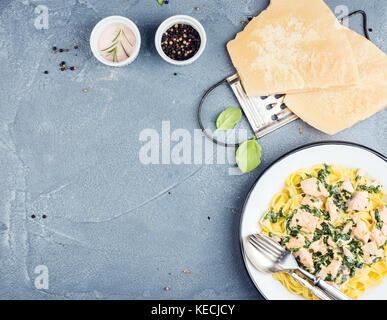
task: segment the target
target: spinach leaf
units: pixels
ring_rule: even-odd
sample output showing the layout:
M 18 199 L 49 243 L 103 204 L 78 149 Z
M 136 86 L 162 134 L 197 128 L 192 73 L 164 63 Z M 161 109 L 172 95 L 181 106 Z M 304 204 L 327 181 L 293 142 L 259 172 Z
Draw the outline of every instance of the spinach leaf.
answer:
M 276 223 L 278 222 L 278 218 L 283 218 L 284 216 L 283 212 L 283 208 L 280 208 L 278 212 L 274 212 L 273 210 L 269 210 L 266 214 L 264 218 L 264 220 L 265 220 L 269 219 L 272 223 Z
M 319 170 L 318 174 L 317 179 L 321 182 L 326 186 L 327 186 L 326 178 L 330 175 L 329 166 L 325 164 L 323 169 Z
M 288 243 L 290 239 L 290 237 L 288 236 L 283 236 L 281 239 L 280 244 L 281 246 L 285 246 L 287 242 Z
M 357 190 L 360 191 L 367 191 L 369 193 L 380 193 L 381 191 L 381 186 L 379 185 L 375 186 L 371 186 L 361 185 L 360 184 L 357 186 Z
M 223 112 L 221 112 L 217 119 L 216 124 L 217 130 L 226 131 L 234 128 L 235 125 L 240 121 L 242 113 L 240 108 L 233 107 L 225 109 Z
M 240 145 L 236 152 L 236 162 L 241 171 L 245 173 L 249 172 L 253 170 L 258 167 L 261 162 L 261 153 L 262 149 L 260 145 L 256 142 L 255 138 L 247 141 Z
M 312 210 L 309 205 L 301 205 L 300 208 L 301 209 L 309 213 L 312 213 Z
M 377 229 L 381 230 L 383 226 L 383 223 L 381 219 L 380 214 L 378 209 L 377 208 L 374 212 L 376 222 L 377 221 L 376 225 Z

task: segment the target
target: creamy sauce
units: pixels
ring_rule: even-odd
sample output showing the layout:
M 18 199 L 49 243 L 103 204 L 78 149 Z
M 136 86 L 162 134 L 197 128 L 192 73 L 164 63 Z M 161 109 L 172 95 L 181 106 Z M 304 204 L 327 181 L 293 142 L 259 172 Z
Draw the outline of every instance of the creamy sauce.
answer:
M 133 54 L 136 44 L 136 37 L 132 30 L 124 24 L 120 23 L 115 23 L 106 27 L 101 34 L 99 39 L 98 46 L 100 54 L 107 60 L 111 62 L 121 62 L 129 58 Z

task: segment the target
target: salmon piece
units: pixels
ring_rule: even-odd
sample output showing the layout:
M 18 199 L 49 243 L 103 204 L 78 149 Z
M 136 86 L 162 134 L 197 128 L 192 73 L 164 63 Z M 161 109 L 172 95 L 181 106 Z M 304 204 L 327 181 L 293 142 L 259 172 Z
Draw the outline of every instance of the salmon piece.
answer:
M 324 198 L 329 196 L 329 193 L 321 182 L 315 178 L 311 178 L 301 181 L 301 187 L 305 194 L 318 198 Z
M 387 208 L 383 205 L 382 205 L 377 208 L 382 221 L 385 224 L 387 224 Z
M 303 247 L 305 244 L 305 238 L 301 235 L 296 236 L 298 237 L 294 237 L 290 238 L 289 242 L 287 243 L 287 247 L 291 249 Z
M 350 221 L 346 223 L 343 229 L 343 233 L 348 233 L 351 229 L 353 225 L 351 221 Z
M 327 274 L 325 270 L 326 267 L 322 267 L 320 271 L 318 272 L 317 276 L 324 280 L 327 276 Z
M 305 238 L 306 239 L 310 242 L 314 241 L 313 240 L 314 235 L 312 234 L 307 234 L 304 236 Z
M 345 246 L 343 248 L 343 252 L 345 256 L 350 258 L 353 259 L 354 259 L 354 257 L 352 253 L 348 248 L 349 247 Z
M 357 172 L 357 176 L 362 177 L 366 175 L 366 173 L 364 169 L 358 169 Z
M 292 227 L 296 227 L 297 225 L 301 226 L 301 230 L 307 233 L 314 233 L 315 230 L 319 221 L 319 219 L 312 214 L 307 212 L 300 209 L 299 208 L 295 214 L 294 214 L 290 223 L 291 228 Z
M 309 247 L 309 249 L 313 250 L 315 252 L 319 252 L 324 255 L 325 254 L 327 253 L 327 249 L 326 246 L 322 240 L 320 238 L 320 240 L 313 242 Z
M 344 179 L 342 184 L 339 188 L 338 190 L 341 192 L 343 190 L 345 190 L 351 193 L 355 192 L 354 191 L 354 189 L 352 185 L 352 184 L 348 178 L 347 178 L 345 179 Z
M 327 240 L 328 245 L 331 247 L 335 250 L 336 250 L 338 249 L 337 244 L 336 244 L 331 236 L 329 236 Z
M 366 263 L 369 264 L 373 263 L 374 258 L 383 257 L 383 250 L 378 248 L 375 242 L 370 242 L 362 246 L 362 250 L 364 254 L 364 258 Z
M 341 265 L 341 262 L 339 260 L 335 259 L 333 259 L 329 265 L 326 268 L 325 272 L 332 275 L 332 277 L 336 277 L 337 274 Z
M 381 231 L 384 236 L 387 236 L 387 225 L 384 224 L 381 230 Z
M 342 274 L 345 275 L 350 275 L 350 271 L 351 272 L 350 268 L 349 268 L 345 266 L 346 267 L 342 268 Z
M 338 213 L 336 205 L 334 203 L 332 198 L 328 198 L 326 201 L 325 206 L 327 212 L 328 210 L 331 220 L 331 221 L 335 221 L 338 217 Z
M 381 182 L 377 180 L 374 180 L 373 182 L 368 185 L 374 187 L 381 186 Z
M 374 226 L 371 232 L 370 237 L 371 241 L 375 242 L 376 246 L 379 247 L 383 245 L 386 242 L 387 238 L 383 233 L 383 232 Z
M 305 248 L 301 248 L 300 250 L 294 253 L 295 256 L 300 258 L 300 262 L 310 270 L 313 272 L 314 268 L 313 260 L 312 258 L 312 254 Z
M 368 192 L 366 191 L 356 191 L 351 199 L 347 202 L 349 211 L 358 210 L 356 211 L 361 211 L 365 210 L 369 203 L 369 199 Z
M 301 205 L 307 205 L 313 208 L 321 209 L 323 204 L 322 200 L 318 198 L 314 198 L 309 195 L 306 195 L 302 200 Z
M 357 239 L 363 242 L 364 244 L 368 242 L 370 235 L 370 233 L 365 222 L 359 219 L 356 222 L 357 225 L 356 226 L 352 231 L 352 235 Z
M 271 240 L 272 238 L 275 242 L 280 243 L 281 239 L 282 238 L 277 235 L 273 235 L 272 237 L 271 235 Z

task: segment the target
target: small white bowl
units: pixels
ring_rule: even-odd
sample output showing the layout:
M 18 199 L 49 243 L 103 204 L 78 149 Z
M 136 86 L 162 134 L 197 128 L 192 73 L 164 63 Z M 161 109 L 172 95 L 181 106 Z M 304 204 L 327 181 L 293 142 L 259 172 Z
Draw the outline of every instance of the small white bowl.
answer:
M 90 38 L 90 44 L 91 50 L 96 59 L 102 63 L 109 66 L 120 67 L 127 65 L 133 62 L 137 57 L 139 53 L 141 45 L 141 36 L 138 28 L 134 22 L 129 19 L 125 17 L 119 16 L 110 16 L 103 19 L 96 24 L 91 33 Z M 98 42 L 102 32 L 107 26 L 114 23 L 121 23 L 125 25 L 132 30 L 136 38 L 136 42 L 134 50 L 130 57 L 120 62 L 113 62 L 109 61 L 103 57 L 100 53 L 98 46 Z
M 197 60 L 201 55 L 204 51 L 206 45 L 207 39 L 205 30 L 201 23 L 197 20 L 189 16 L 183 15 L 177 15 L 171 17 L 167 19 L 163 22 L 161 24 L 157 30 L 155 37 L 155 45 L 158 52 L 161 57 L 167 62 L 171 64 L 181 66 L 190 64 Z M 164 32 L 175 24 L 186 24 L 191 26 L 198 31 L 199 35 L 200 35 L 201 41 L 200 47 L 198 51 L 194 56 L 189 59 L 181 61 L 174 60 L 170 58 L 166 55 L 162 49 L 161 43 L 162 37 Z

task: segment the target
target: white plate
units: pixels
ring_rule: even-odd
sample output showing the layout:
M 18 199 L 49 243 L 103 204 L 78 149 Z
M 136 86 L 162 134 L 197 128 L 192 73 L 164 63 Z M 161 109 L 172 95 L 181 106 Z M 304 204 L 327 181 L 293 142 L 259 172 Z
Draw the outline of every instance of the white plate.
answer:
M 374 179 L 378 179 L 385 186 L 387 186 L 387 158 L 380 154 L 366 147 L 352 143 L 344 142 L 328 141 L 307 145 L 292 151 L 288 153 L 276 161 L 268 168 L 261 175 L 251 190 L 246 200 L 241 218 L 240 229 L 240 236 L 242 255 L 248 272 L 253 282 L 258 290 L 266 299 L 275 300 L 281 299 L 282 300 L 303 299 L 301 296 L 292 294 L 278 281 L 273 278 L 272 275 L 262 273 L 254 268 L 245 255 L 244 241 L 248 235 L 261 231 L 258 224 L 260 218 L 269 206 L 270 201 L 274 194 L 280 191 L 284 186 L 284 182 L 287 176 L 299 169 L 321 163 L 334 164 L 350 168 L 364 168 L 368 176 Z M 387 280 L 372 288 L 365 294 L 360 297 L 360 299 L 387 299 Z

